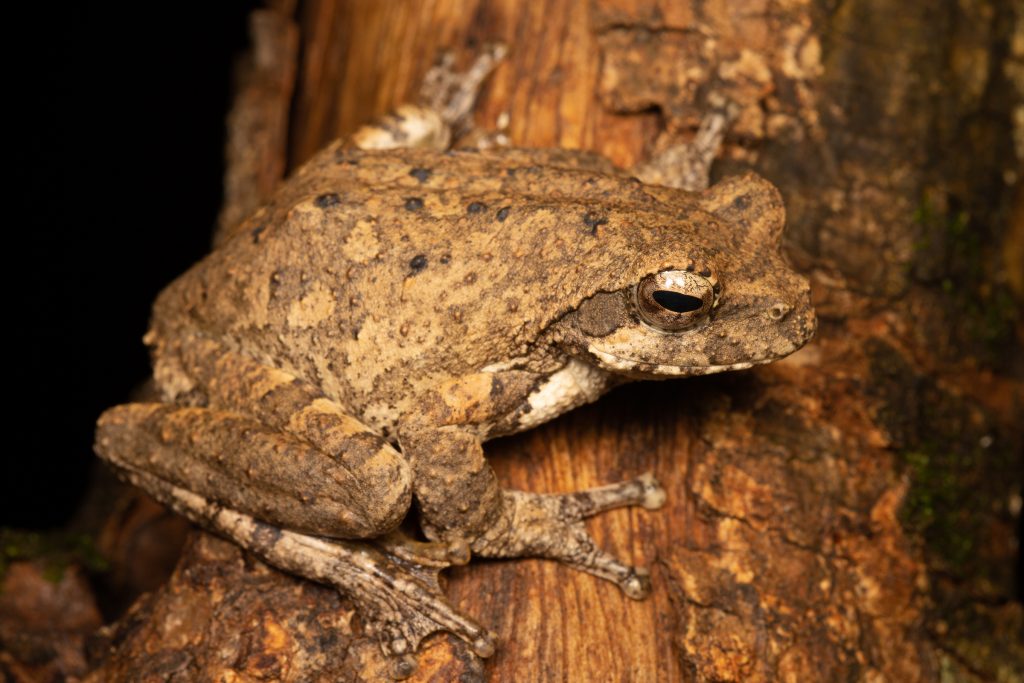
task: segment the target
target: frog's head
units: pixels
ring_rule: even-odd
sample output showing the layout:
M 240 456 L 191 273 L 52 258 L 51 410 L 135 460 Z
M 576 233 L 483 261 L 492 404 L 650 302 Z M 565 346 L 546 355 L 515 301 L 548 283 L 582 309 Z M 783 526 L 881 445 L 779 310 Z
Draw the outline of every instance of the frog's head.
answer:
M 599 291 L 585 300 L 563 322 L 569 326 L 565 336 L 576 353 L 606 370 L 635 377 L 657 377 L 699 375 L 746 368 L 781 358 L 801 348 L 813 335 L 817 325 L 807 280 L 791 268 L 779 250 L 784 217 L 781 199 L 774 186 L 756 176 L 750 175 L 721 182 L 701 195 L 701 209 L 712 216 L 716 229 L 692 236 L 688 241 L 661 239 L 669 251 L 660 250 L 656 235 L 650 245 L 659 255 L 639 265 L 628 286 L 612 291 Z M 655 271 L 650 263 L 661 263 Z

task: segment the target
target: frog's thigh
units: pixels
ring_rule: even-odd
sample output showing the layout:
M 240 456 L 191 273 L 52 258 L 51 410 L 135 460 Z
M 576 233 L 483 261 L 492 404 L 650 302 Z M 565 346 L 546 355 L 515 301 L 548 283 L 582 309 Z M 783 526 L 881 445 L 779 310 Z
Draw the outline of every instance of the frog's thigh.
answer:
M 339 538 L 373 537 L 394 528 L 401 521 L 411 501 L 411 474 L 402 456 L 376 434 L 353 428 L 354 419 L 341 420 L 312 406 L 298 420 L 320 421 L 321 444 L 331 443 L 331 450 L 319 448 L 305 439 L 236 412 L 196 407 L 182 407 L 164 404 L 127 404 L 110 409 L 99 418 L 96 451 L 112 464 L 130 472 L 142 472 L 249 515 L 288 528 Z

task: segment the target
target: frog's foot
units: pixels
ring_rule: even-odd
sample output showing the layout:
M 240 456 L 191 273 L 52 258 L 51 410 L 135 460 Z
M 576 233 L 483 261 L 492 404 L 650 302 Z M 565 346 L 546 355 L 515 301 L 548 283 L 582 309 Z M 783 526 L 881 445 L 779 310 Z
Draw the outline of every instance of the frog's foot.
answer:
M 468 544 L 461 540 L 446 544 L 437 542 L 424 542 L 413 539 L 399 531 L 393 531 L 383 536 L 373 539 L 372 543 L 380 548 L 390 555 L 407 562 L 421 565 L 427 567 L 435 567 L 439 570 L 454 565 L 465 565 L 471 560 L 471 552 Z
M 634 480 L 569 494 L 536 494 L 519 491 L 504 491 L 504 510 L 499 521 L 473 543 L 472 548 L 476 554 L 487 557 L 519 557 L 536 556 L 556 559 L 617 584 L 628 597 L 638 600 L 646 597 L 650 590 L 649 574 L 645 569 L 628 566 L 597 547 L 581 522 L 585 518 L 613 508 L 639 505 L 647 509 L 658 509 L 665 502 L 665 493 L 652 474 L 648 473 Z
M 691 141 L 670 146 L 658 153 L 648 161 L 632 169 L 634 175 L 645 183 L 670 187 L 696 192 L 706 189 L 709 185 L 711 166 L 720 149 L 726 132 L 739 113 L 739 105 L 714 92 L 708 95 L 709 110 L 704 115 L 695 136 Z
M 426 74 L 420 90 L 420 100 L 422 104 L 437 112 L 453 131 L 456 138 L 465 133 L 469 127 L 469 118 L 483 82 L 507 54 L 507 47 L 501 43 L 486 44 L 467 72 L 458 72 L 454 70 L 454 55 L 450 52 L 443 53 L 437 62 Z
M 390 113 L 358 129 L 350 138 L 350 145 L 365 150 L 408 148 L 448 149 L 454 140 L 459 140 L 471 130 L 471 114 L 482 84 L 508 51 L 503 44 L 487 45 L 467 72 L 455 72 L 454 67 L 454 55 L 446 52 L 428 72 L 421 87 L 418 104 L 403 104 Z
M 417 664 L 415 654 L 426 637 L 438 631 L 448 631 L 468 644 L 476 655 L 487 658 L 494 652 L 495 636 L 473 620 L 459 613 L 443 596 L 437 573 L 469 554 L 454 546 L 420 543 L 393 533 L 374 543 L 331 539 L 283 530 L 217 504 L 142 471 L 129 469 L 124 472 L 127 478 L 196 523 L 229 538 L 278 568 L 318 582 L 333 585 L 353 602 L 364 624 L 364 632 L 377 640 L 390 662 L 394 678 L 406 678 L 415 671 Z

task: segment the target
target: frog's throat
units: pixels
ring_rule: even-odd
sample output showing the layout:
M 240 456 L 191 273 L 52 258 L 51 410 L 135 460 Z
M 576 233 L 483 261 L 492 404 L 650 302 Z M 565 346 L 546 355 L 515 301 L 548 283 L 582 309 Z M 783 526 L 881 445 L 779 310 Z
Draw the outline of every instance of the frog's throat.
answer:
M 771 362 L 777 358 L 769 358 L 724 365 L 690 366 L 680 366 L 649 363 L 621 357 L 601 350 L 593 345 L 588 345 L 587 351 L 600 362 L 602 366 L 613 372 L 640 372 L 655 376 L 691 376 L 715 374 L 720 372 L 749 369 L 754 366 Z

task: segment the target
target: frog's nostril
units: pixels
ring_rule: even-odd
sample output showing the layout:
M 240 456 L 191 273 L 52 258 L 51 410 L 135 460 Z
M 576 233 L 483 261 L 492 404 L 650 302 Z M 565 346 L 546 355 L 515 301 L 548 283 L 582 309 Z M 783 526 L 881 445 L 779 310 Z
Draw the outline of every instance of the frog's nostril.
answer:
M 786 317 L 793 308 L 787 304 L 777 303 L 770 308 L 768 312 L 769 317 L 774 321 L 780 321 Z

